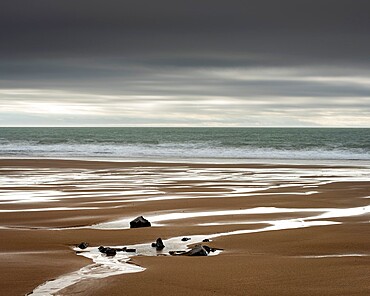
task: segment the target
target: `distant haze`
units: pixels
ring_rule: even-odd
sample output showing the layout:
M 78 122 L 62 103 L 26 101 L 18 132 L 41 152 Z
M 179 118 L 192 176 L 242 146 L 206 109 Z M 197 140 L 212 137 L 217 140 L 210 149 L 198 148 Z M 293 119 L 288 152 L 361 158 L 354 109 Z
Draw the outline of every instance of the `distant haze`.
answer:
M 76 0 L 72 1 L 28 0 L 11 0 L 0 3 L 0 126 L 213 126 L 317 126 L 370 127 L 370 0 L 332 0 L 310 1 L 302 0 L 186 1 L 164 0 L 152 1 Z

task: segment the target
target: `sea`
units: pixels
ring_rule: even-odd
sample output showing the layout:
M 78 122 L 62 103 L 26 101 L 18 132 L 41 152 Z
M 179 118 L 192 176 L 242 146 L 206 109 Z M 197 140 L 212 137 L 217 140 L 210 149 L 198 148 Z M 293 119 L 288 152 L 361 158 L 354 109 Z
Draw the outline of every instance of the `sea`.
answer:
M 258 162 L 262 163 L 281 162 L 292 162 L 315 163 L 331 162 L 370 163 L 370 128 L 178 128 L 146 127 L 0 127 L 0 158 L 37 158 L 119 160 L 124 161 L 134 160 L 153 161 L 181 161 Z

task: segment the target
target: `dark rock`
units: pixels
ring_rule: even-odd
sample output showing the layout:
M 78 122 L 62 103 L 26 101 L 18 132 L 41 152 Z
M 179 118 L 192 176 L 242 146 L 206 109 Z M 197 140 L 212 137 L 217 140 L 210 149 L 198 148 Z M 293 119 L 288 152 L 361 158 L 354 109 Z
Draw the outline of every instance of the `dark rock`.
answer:
M 180 240 L 182 241 L 186 241 L 191 240 L 191 238 L 185 237 L 184 237 Z
M 140 216 L 134 219 L 134 220 L 130 222 L 130 228 L 134 228 L 149 227 L 151 226 L 151 223 L 142 216 Z
M 213 252 L 215 252 L 217 250 L 221 250 L 223 249 L 218 249 L 210 247 L 206 245 L 203 245 L 203 247 L 208 253 Z
M 126 251 L 127 248 L 126 247 L 120 248 L 111 248 L 109 247 L 99 246 L 98 249 L 101 253 L 107 254 L 109 256 L 114 256 L 115 254 L 114 252 L 121 252 Z M 112 254 L 114 253 L 114 255 Z
M 156 249 L 158 250 L 162 250 L 165 246 L 163 243 L 163 242 L 161 238 L 158 238 L 156 241 Z
M 206 253 L 210 253 L 211 252 L 211 248 L 209 246 L 203 245 L 203 248 L 208 252 Z
M 136 249 L 132 248 L 126 248 L 126 252 L 136 252 Z
M 206 249 L 201 245 L 195 245 L 191 250 L 187 251 L 170 251 L 169 253 L 170 255 L 179 256 L 208 256 L 208 253 Z
M 77 247 L 81 249 L 85 249 L 90 245 L 86 242 L 81 242 Z
M 115 256 L 116 254 L 116 250 L 113 248 L 108 248 L 110 247 L 106 248 L 105 254 L 108 256 Z
M 156 248 L 159 252 L 161 250 L 166 246 L 163 243 L 162 239 L 161 238 L 157 238 L 156 242 L 153 242 L 151 245 L 151 246 Z
M 210 242 L 210 240 L 209 239 L 205 239 L 201 242 Z
M 107 248 L 103 246 L 99 246 L 98 250 L 102 253 L 106 253 Z
M 188 256 L 207 256 L 208 254 L 207 250 L 201 245 L 197 245 L 194 247 L 189 251 L 183 254 L 183 255 Z

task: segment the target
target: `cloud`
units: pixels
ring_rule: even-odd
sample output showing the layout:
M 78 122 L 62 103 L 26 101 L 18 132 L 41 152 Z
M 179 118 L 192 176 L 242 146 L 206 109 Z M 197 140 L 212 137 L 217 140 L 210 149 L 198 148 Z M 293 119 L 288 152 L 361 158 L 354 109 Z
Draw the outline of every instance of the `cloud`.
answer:
M 319 2 L 286 0 L 232 1 L 133 1 L 97 0 L 55 1 L 37 0 L 31 1 L 13 0 L 1 4 L 0 15 L 0 124 L 65 125 L 190 125 L 272 126 L 316 125 L 345 126 L 349 125 L 368 126 L 370 87 L 370 40 L 369 36 L 370 20 L 368 16 L 370 5 L 368 1 L 324 0 Z

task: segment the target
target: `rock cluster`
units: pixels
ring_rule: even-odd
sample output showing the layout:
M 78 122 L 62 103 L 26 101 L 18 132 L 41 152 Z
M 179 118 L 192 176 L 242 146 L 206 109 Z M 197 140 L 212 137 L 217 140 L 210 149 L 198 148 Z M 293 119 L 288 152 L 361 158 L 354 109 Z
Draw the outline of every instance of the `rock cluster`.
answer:
M 199 244 L 194 246 L 189 250 L 187 251 L 169 251 L 169 254 L 175 256 L 208 256 L 209 253 L 214 252 L 219 249 L 212 248 L 206 245 Z M 131 252 L 135 253 L 137 249 L 124 247 L 122 248 L 113 248 L 109 247 L 99 246 L 98 251 L 108 256 L 115 256 L 119 252 Z M 130 222 L 130 228 L 150 227 L 151 223 L 141 215 Z M 164 250 L 165 246 L 161 238 L 160 237 L 150 245 L 158 251 Z M 76 246 L 82 250 L 87 248 L 90 245 L 86 242 L 82 242 Z M 180 240 L 184 242 L 191 240 L 191 238 L 189 237 L 184 237 Z M 203 242 L 210 242 L 210 239 L 204 239 Z M 82 252 L 81 250 L 77 252 Z

